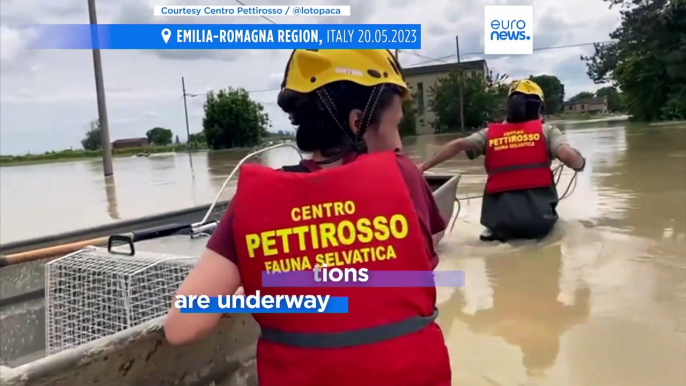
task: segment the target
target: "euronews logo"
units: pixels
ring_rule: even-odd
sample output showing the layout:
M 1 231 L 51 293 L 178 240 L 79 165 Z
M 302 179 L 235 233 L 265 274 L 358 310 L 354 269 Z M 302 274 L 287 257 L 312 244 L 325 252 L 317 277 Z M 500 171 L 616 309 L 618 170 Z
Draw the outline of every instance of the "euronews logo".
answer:
M 525 31 L 526 23 L 524 20 L 518 19 L 520 20 L 493 20 L 490 27 L 494 30 L 491 33 L 490 40 L 530 40 L 530 36 L 527 36 Z
M 485 6 L 484 35 L 484 53 L 488 55 L 496 54 L 500 55 L 533 54 L 533 6 Z

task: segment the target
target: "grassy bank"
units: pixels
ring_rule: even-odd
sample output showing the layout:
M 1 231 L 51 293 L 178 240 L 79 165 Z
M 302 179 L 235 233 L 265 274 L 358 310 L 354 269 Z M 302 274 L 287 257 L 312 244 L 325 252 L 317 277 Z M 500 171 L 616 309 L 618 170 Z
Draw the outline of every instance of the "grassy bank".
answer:
M 90 151 L 78 149 L 80 150 L 67 150 L 46 152 L 42 154 L 10 155 L 0 155 L 0 167 L 5 166 L 13 166 L 65 162 L 88 159 L 97 159 L 102 158 L 102 150 Z M 209 150 L 206 145 L 194 143 L 189 147 L 185 144 L 175 144 L 163 146 L 154 146 L 120 149 L 113 149 L 112 153 L 114 157 L 120 157 L 131 156 L 143 153 L 151 154 L 177 152 L 185 152 L 189 150 L 193 152 Z M 263 142 L 268 143 L 294 139 L 292 137 L 288 137 L 276 135 L 272 135 L 264 138 Z M 242 151 L 252 149 L 250 148 L 233 148 L 220 151 Z
M 33 154 L 6 156 L 0 155 L 0 166 L 9 166 L 63 162 L 88 159 L 97 159 L 102 157 L 102 151 L 74 150 L 64 150 L 62 151 L 56 151 L 46 152 L 42 154 Z M 178 145 L 156 146 L 121 149 L 116 149 L 112 152 L 114 157 L 130 156 L 142 153 L 146 153 L 151 154 L 160 153 L 188 151 L 188 146 L 184 144 L 176 144 Z M 207 147 L 195 146 L 191 146 L 190 151 L 196 151 L 205 150 Z

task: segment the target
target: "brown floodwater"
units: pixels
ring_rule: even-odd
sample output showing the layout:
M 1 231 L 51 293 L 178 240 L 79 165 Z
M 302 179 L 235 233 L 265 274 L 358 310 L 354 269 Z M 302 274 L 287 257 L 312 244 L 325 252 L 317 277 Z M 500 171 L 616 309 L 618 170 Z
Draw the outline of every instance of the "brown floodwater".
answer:
M 578 175 L 575 190 L 558 206 L 562 220 L 550 237 L 542 243 L 486 244 L 478 241 L 481 195 L 485 178 L 482 161 L 468 161 L 463 155 L 435 169 L 463 174 L 457 195 L 462 198 L 454 229 L 440 244 L 441 270 L 465 270 L 467 284 L 462 288 L 438 288 L 439 318 L 451 355 L 455 385 L 480 386 L 550 385 L 555 386 L 674 386 L 686 384 L 686 124 L 647 125 L 622 122 L 601 122 L 561 126 L 571 144 L 582 151 L 589 161 L 586 171 Z M 168 154 L 114 159 L 115 178 L 104 179 L 100 160 L 0 168 L 0 243 L 47 235 L 209 203 L 245 151 L 192 154 Z M 405 140 L 406 151 L 416 160 L 425 159 L 454 136 L 420 136 Z M 298 153 L 287 147 L 264 153 L 257 161 L 275 167 L 298 161 Z M 558 189 L 562 194 L 574 173 L 564 170 Z

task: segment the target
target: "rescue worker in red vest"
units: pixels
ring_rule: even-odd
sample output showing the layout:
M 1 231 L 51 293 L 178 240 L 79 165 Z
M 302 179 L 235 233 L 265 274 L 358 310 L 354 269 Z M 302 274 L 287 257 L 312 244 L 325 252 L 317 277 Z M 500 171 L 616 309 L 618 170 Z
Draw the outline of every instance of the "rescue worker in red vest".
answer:
M 389 50 L 295 50 L 288 63 L 278 103 L 298 127 L 297 144 L 303 150 L 313 153 L 313 159 L 299 164 L 309 172 L 297 173 L 274 170 L 255 164 L 242 166 L 236 193 L 198 263 L 178 290 L 177 295 L 225 295 L 234 293 L 242 283 L 245 295 L 297 295 L 301 294 L 343 296 L 349 297 L 349 314 L 252 314 L 263 331 L 256 347 L 259 384 L 265 386 L 435 386 L 449 386 L 451 382 L 450 362 L 442 333 L 436 322 L 436 287 L 412 288 L 335 287 L 279 288 L 262 286 L 262 272 L 312 271 L 315 266 L 326 264 L 328 268 L 367 268 L 371 279 L 375 270 L 431 271 L 435 263 L 427 246 L 432 244 L 429 226 L 421 217 L 422 188 L 418 181 L 426 182 L 411 160 L 390 150 L 385 150 L 402 117 L 402 100 L 410 95 L 397 62 Z M 173 306 L 165 322 L 166 338 L 174 345 L 198 340 L 212 329 L 221 318 L 216 314 L 182 314 Z M 349 153 L 360 152 L 360 141 L 366 143 L 369 153 L 350 158 Z
M 480 237 L 484 241 L 507 241 L 513 239 L 541 239 L 548 235 L 559 218 L 556 209 L 559 200 L 550 165 L 553 159 L 557 158 L 565 165 L 576 171 L 583 171 L 586 161 L 579 151 L 568 145 L 559 129 L 541 122 L 544 100 L 543 90 L 532 80 L 519 80 L 511 85 L 507 102 L 508 117 L 504 123 L 490 124 L 486 128 L 467 137 L 452 141 L 443 146 L 429 161 L 419 165 L 420 170 L 425 171 L 465 151 L 469 159 L 476 159 L 481 153 L 485 155 L 485 168 L 488 175 L 482 204 L 481 223 L 487 228 Z

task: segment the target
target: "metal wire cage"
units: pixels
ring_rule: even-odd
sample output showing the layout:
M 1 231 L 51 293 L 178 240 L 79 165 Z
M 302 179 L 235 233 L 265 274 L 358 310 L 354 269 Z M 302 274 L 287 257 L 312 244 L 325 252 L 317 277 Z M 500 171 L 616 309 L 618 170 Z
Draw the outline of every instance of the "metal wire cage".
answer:
M 105 248 L 89 247 L 49 262 L 45 265 L 46 339 L 46 354 L 50 355 L 118 332 L 164 315 L 172 304 L 173 295 L 198 260 L 197 258 L 145 252 L 137 252 L 135 256 L 109 253 Z

